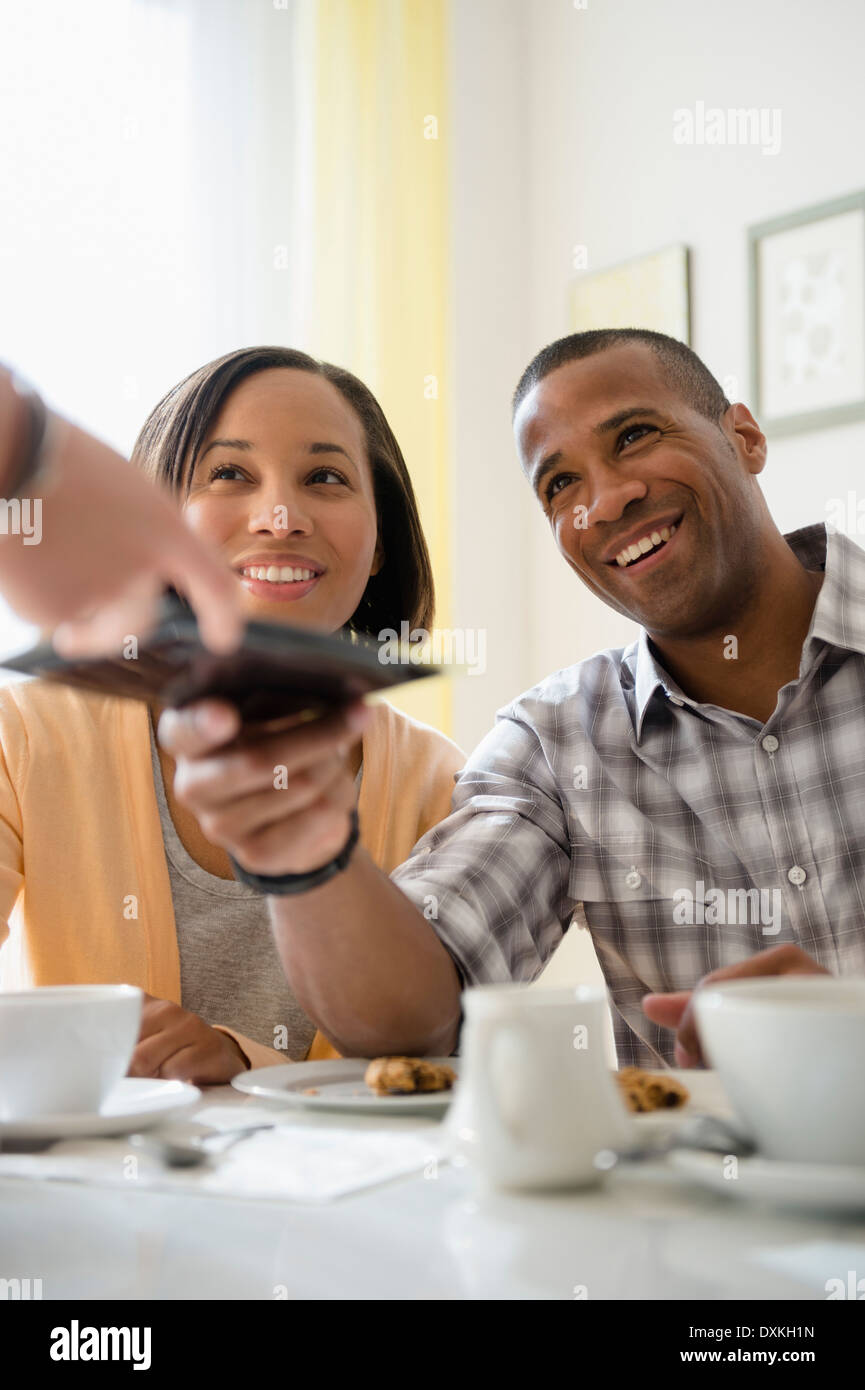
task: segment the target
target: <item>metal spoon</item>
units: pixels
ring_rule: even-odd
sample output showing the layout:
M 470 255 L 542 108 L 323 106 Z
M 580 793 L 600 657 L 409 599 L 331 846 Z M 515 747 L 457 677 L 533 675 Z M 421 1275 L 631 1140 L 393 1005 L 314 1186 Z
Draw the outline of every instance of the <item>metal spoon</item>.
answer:
M 205 1164 L 212 1156 L 220 1156 L 241 1139 L 255 1132 L 274 1128 L 277 1122 L 252 1125 L 230 1131 L 226 1131 L 190 1121 L 131 1135 L 129 1140 L 132 1145 L 159 1158 L 166 1166 L 175 1168 L 190 1167 Z M 216 1138 L 225 1141 L 220 1145 L 211 1144 Z
M 629 1162 L 660 1157 L 676 1149 L 700 1150 L 745 1158 L 756 1151 L 756 1146 L 731 1121 L 709 1114 L 695 1114 L 685 1118 L 673 1133 L 666 1133 L 658 1140 L 630 1148 L 617 1150 L 605 1149 L 596 1156 L 596 1166 L 608 1170 L 620 1162 Z

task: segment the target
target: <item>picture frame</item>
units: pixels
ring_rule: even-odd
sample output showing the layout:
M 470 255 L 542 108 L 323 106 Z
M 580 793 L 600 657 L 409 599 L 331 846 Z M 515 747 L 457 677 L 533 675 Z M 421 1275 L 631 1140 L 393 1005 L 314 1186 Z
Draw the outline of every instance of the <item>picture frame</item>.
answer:
M 865 194 L 864 190 L 748 227 L 748 244 L 752 403 L 764 432 L 777 436 L 834 426 L 865 418 Z
M 690 346 L 691 318 L 689 248 L 683 244 L 675 244 L 657 251 L 580 277 L 571 288 L 571 331 L 578 332 L 602 328 L 643 328 L 665 333 Z

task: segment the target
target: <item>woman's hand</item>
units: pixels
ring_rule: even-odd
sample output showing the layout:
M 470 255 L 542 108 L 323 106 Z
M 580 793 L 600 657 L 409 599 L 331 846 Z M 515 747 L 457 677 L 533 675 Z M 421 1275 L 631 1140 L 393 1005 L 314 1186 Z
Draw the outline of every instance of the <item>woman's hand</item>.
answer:
M 231 1037 L 207 1024 L 197 1015 L 174 1003 L 144 994 L 139 1038 L 128 1071 L 129 1076 L 180 1080 L 198 1084 L 228 1083 L 238 1073 L 248 1068 L 249 1063 L 239 1046 Z
M 249 872 L 271 876 L 306 873 L 325 866 L 341 852 L 349 837 L 357 795 L 347 756 L 369 717 L 369 711 L 359 702 L 336 713 L 275 731 L 242 730 L 239 712 L 226 701 L 207 699 L 179 710 L 166 710 L 159 719 L 159 741 L 176 760 L 174 787 L 176 799 L 196 816 L 208 841 L 225 848 Z
M 188 598 L 198 617 L 204 643 L 214 651 L 232 652 L 241 640 L 243 625 L 240 586 L 227 564 L 192 532 L 172 498 L 108 446 L 54 415 L 49 424 L 53 434 L 46 480 L 25 494 L 31 509 L 30 534 L 0 534 L 0 591 L 20 616 L 42 627 L 54 628 L 54 644 L 63 655 L 87 655 L 119 650 L 127 634 L 143 638 L 152 627 L 162 590 L 171 585 Z M 0 371 L 0 494 L 14 464 L 9 455 L 14 443 L 13 413 L 24 409 L 7 372 Z

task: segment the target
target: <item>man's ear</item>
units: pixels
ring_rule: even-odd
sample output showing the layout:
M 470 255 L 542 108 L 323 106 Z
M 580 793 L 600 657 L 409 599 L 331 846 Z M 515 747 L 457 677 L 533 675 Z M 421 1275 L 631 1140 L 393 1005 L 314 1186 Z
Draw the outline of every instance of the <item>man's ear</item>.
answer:
M 747 407 L 741 403 L 736 403 L 730 407 L 725 416 L 737 452 L 747 468 L 754 475 L 759 474 L 765 466 L 767 455 L 767 442 L 765 436 Z

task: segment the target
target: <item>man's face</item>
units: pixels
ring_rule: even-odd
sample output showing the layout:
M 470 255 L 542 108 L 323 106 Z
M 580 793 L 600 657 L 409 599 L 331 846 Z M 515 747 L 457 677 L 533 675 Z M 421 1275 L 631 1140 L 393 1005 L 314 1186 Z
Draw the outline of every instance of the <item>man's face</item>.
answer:
M 659 636 L 693 638 L 736 616 L 759 578 L 761 531 L 769 519 L 755 477 L 765 462 L 765 439 L 744 405 L 731 406 L 719 427 L 688 405 L 665 379 L 658 360 L 648 347 L 632 342 L 556 368 L 524 398 L 515 416 L 514 428 L 522 465 L 553 528 L 560 551 L 585 584 L 609 605 Z

